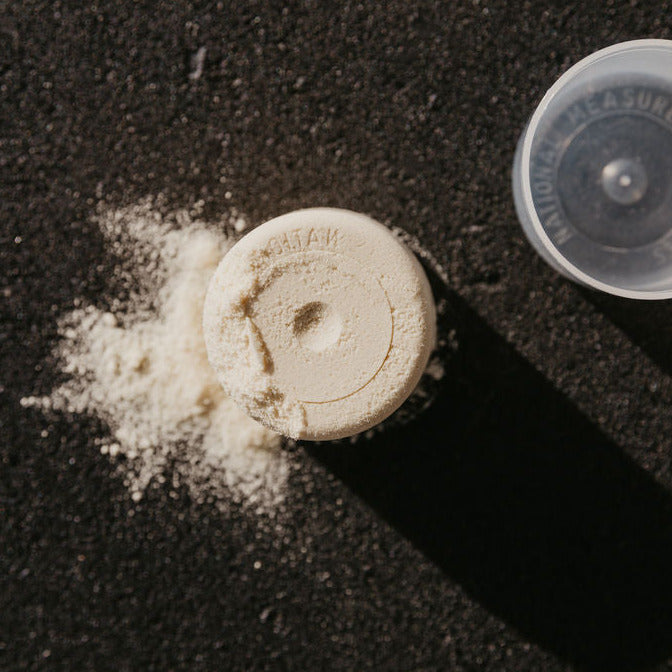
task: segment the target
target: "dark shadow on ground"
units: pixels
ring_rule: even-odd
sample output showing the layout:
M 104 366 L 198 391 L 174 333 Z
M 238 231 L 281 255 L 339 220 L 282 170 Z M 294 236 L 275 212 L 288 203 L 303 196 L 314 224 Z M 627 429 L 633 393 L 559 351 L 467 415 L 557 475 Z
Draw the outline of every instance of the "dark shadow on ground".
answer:
M 306 446 L 309 451 L 489 610 L 499 615 L 535 642 L 583 669 L 630 670 L 659 662 L 672 652 L 672 497 L 602 433 L 456 295 L 450 295 L 448 318 L 454 323 L 460 348 L 447 359 L 444 386 L 431 408 L 417 421 L 354 444 Z
M 667 374 L 672 374 L 672 301 L 637 301 L 588 290 L 581 290 L 586 299 L 594 305 L 622 330 Z

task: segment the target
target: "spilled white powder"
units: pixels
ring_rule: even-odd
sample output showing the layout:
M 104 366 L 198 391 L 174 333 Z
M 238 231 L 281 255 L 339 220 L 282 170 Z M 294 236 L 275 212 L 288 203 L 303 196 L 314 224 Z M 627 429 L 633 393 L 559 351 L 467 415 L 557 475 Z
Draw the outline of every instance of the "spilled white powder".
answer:
M 220 230 L 200 220 L 200 208 L 161 215 L 151 199 L 120 209 L 101 208 L 94 218 L 117 261 L 114 276 L 124 291 L 107 312 L 94 305 L 81 305 L 61 319 L 58 328 L 61 339 L 54 353 L 68 379 L 45 397 L 24 397 L 22 406 L 35 406 L 48 410 L 97 415 L 109 427 L 110 435 L 95 439 L 101 453 L 114 457 L 123 454 L 127 459 L 118 463 L 134 500 L 139 502 L 150 483 L 163 483 L 169 463 L 176 479 L 189 486 L 193 496 L 200 501 L 226 489 L 229 498 L 270 514 L 282 500 L 289 472 L 287 456 L 280 451 L 280 436 L 250 419 L 225 395 L 208 364 L 201 327 L 203 302 L 210 277 L 231 243 Z M 245 229 L 245 220 L 235 213 L 226 224 L 237 231 Z

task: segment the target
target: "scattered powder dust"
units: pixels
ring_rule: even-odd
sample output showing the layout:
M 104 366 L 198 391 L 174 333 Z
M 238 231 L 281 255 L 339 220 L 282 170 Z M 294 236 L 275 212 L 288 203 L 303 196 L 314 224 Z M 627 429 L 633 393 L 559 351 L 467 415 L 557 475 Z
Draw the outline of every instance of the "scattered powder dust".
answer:
M 447 273 L 443 267 L 429 250 L 427 250 L 415 236 L 398 227 L 395 226 L 391 228 L 392 233 L 403 243 L 416 254 L 416 256 L 430 268 L 433 274 L 438 277 L 443 284 L 447 286 L 451 284 Z
M 251 419 L 225 395 L 209 365 L 202 334 L 202 309 L 208 282 L 220 260 L 232 243 L 222 232 L 223 224 L 230 230 L 241 231 L 246 228 L 245 220 L 236 213 L 216 227 L 200 220 L 202 206 L 161 215 L 160 204 L 148 198 L 132 206 L 115 209 L 101 207 L 94 218 L 116 260 L 114 279 L 124 288 L 123 297 L 113 300 L 109 312 L 92 305 L 80 305 L 58 323 L 61 340 L 53 353 L 68 379 L 45 397 L 24 397 L 20 404 L 55 411 L 94 414 L 107 424 L 111 435 L 94 440 L 101 453 L 114 457 L 122 453 L 127 459 L 118 463 L 133 500 L 139 501 L 150 484 L 164 482 L 168 464 L 199 502 L 227 490 L 229 498 L 271 515 L 283 498 L 290 467 L 287 455 L 280 450 L 281 437 Z

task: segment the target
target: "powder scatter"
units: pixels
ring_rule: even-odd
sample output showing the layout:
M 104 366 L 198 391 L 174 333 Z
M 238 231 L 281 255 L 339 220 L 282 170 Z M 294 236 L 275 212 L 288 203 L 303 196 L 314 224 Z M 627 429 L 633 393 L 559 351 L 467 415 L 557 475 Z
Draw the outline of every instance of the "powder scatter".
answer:
M 95 414 L 109 426 L 110 436 L 95 439 L 97 451 L 112 458 L 123 454 L 127 459 L 117 463 L 136 503 L 151 483 L 162 483 L 169 464 L 198 501 L 210 501 L 212 493 L 225 488 L 229 498 L 271 515 L 282 501 L 290 468 L 286 454 L 280 450 L 280 436 L 249 418 L 222 390 L 208 363 L 201 326 L 204 297 L 212 273 L 231 243 L 220 231 L 198 219 L 198 208 L 161 214 L 150 199 L 121 209 L 100 208 L 95 219 L 116 259 L 115 278 L 125 288 L 124 297 L 113 300 L 111 312 L 81 303 L 57 325 L 61 339 L 54 353 L 68 379 L 45 397 L 25 396 L 20 404 L 60 412 Z M 239 215 L 224 223 L 235 229 Z
M 237 233 L 241 233 L 246 229 L 248 225 L 245 219 L 241 217 L 239 217 L 234 220 L 233 225 L 234 228 Z
M 205 46 L 201 46 L 191 58 L 191 70 L 189 74 L 189 79 L 193 81 L 199 80 L 202 75 L 204 67 L 207 50 Z
M 429 375 L 433 380 L 438 381 L 442 379 L 445 372 L 444 367 L 441 361 L 437 358 L 432 358 L 428 364 L 425 370 L 425 375 Z
M 451 283 L 447 272 L 430 251 L 422 245 L 416 237 L 404 230 L 395 226 L 390 228 L 394 234 L 422 260 L 445 285 L 449 286 Z

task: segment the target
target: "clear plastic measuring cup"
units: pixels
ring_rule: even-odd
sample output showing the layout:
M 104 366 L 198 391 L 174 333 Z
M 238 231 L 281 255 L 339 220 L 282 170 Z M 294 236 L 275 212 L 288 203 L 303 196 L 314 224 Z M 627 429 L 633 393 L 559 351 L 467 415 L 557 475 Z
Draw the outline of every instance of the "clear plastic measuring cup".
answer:
M 542 257 L 559 272 L 580 283 L 610 293 L 631 298 L 654 299 L 672 298 L 672 41 L 649 39 L 620 43 L 594 53 L 569 69 L 547 92 L 531 118 L 518 143 L 513 168 L 513 190 L 517 213 L 527 237 Z

